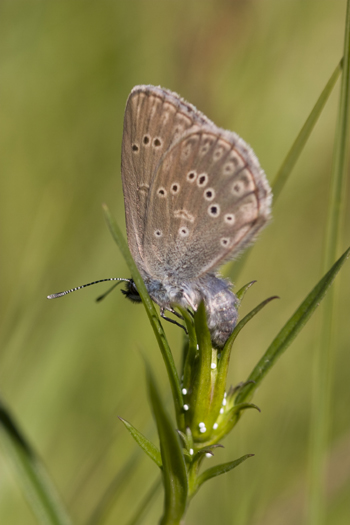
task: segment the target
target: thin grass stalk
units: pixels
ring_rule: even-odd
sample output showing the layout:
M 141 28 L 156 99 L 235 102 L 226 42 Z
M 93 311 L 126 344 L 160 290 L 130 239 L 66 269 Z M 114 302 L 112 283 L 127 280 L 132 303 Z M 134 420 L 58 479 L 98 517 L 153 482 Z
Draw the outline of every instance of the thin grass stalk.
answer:
M 308 525 L 322 525 L 325 521 L 326 509 L 324 493 L 325 477 L 325 462 L 330 421 L 331 385 L 332 357 L 331 353 L 334 346 L 334 320 L 335 289 L 332 287 L 324 303 L 321 336 L 319 350 L 316 355 L 316 372 L 314 381 L 310 446 L 310 471 L 309 492 Z M 340 98 L 336 130 L 328 212 L 325 239 L 325 250 L 323 260 L 323 271 L 331 265 L 336 257 L 339 245 L 342 217 L 342 207 L 345 200 L 345 194 L 346 171 L 348 156 L 349 131 L 350 67 L 350 0 L 348 0 L 347 5 L 344 44 L 343 69 Z
M 275 205 L 278 198 L 289 178 L 297 161 L 299 158 L 310 136 L 337 81 L 343 66 L 343 58 L 338 64 L 319 97 L 296 138 L 272 182 L 273 204 Z M 234 283 L 238 278 L 249 257 L 251 251 L 253 247 L 249 247 L 234 264 L 232 268 L 228 271 L 230 278 Z M 331 265 L 331 260 L 328 265 L 325 265 L 323 274 Z

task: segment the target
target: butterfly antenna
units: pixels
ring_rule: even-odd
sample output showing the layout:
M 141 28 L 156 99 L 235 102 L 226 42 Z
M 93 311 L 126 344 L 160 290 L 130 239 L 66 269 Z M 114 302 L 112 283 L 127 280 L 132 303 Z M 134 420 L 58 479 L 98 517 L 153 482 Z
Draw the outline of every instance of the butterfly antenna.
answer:
M 57 293 L 52 294 L 47 296 L 48 299 L 54 299 L 60 297 L 89 286 L 108 281 L 118 281 L 107 293 L 97 298 L 97 301 L 101 300 L 105 296 L 116 286 L 122 282 L 127 282 L 131 281 L 129 279 L 119 278 L 106 278 L 108 279 L 104 279 L 88 283 L 72 289 Z

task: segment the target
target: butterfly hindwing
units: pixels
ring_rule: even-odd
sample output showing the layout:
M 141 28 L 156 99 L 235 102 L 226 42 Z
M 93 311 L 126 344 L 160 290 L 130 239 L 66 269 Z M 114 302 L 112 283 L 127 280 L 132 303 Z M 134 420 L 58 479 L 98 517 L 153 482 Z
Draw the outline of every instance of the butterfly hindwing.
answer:
M 271 197 L 268 182 L 254 154 L 247 144 L 234 133 L 222 130 L 210 123 L 187 131 L 169 149 L 162 158 L 150 187 L 144 236 L 143 254 L 146 264 L 153 276 L 161 280 L 174 275 L 181 281 L 195 278 L 215 268 L 236 255 L 251 241 L 269 218 Z

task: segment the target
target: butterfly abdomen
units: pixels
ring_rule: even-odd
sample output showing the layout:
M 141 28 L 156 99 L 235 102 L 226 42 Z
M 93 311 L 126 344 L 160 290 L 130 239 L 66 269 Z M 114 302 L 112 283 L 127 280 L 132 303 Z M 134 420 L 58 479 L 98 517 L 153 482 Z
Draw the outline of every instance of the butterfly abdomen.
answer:
M 213 345 L 219 348 L 222 348 L 233 331 L 236 325 L 238 315 L 236 306 L 238 302 L 237 298 L 230 288 L 230 283 L 220 278 L 213 275 L 207 275 L 200 280 L 205 279 L 205 286 L 201 285 L 205 293 L 202 293 L 207 315 L 208 328 L 210 332 Z

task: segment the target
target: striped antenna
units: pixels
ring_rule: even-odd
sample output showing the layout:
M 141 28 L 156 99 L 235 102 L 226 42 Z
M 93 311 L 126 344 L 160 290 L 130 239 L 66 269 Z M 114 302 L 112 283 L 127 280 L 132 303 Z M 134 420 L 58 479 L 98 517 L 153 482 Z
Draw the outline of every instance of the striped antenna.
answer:
M 60 297 L 61 297 L 70 293 L 81 289 L 89 286 L 103 282 L 110 281 L 118 281 L 115 286 L 119 284 L 121 283 L 119 282 L 130 282 L 130 279 L 120 278 L 106 278 L 108 279 L 104 279 L 88 283 L 72 289 L 57 293 L 52 294 L 47 296 L 48 299 L 54 299 Z

